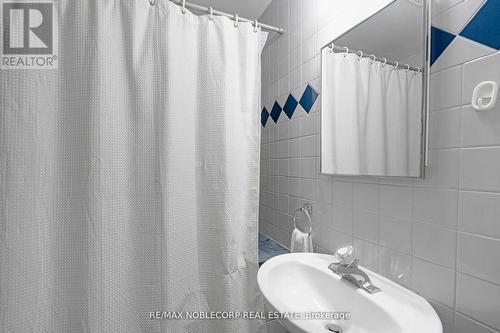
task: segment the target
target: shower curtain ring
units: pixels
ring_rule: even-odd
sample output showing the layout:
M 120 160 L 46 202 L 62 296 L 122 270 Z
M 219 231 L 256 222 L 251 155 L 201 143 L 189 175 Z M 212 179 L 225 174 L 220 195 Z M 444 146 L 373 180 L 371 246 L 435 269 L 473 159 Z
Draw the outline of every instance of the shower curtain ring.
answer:
M 386 58 L 382 58 L 384 61 L 382 66 L 383 66 L 384 68 L 387 63 L 387 59 Z
M 346 57 L 346 56 L 349 52 L 349 48 L 347 47 L 343 47 L 347 50 L 344 52 L 344 57 Z
M 182 1 L 182 8 L 181 10 L 182 14 L 185 14 L 186 12 L 185 2 L 187 1 L 183 0 Z
M 254 32 L 258 32 L 258 24 L 257 20 L 254 20 Z
M 334 43 L 331 43 L 329 47 L 329 52 L 331 53 L 335 52 L 334 51 L 335 46 Z
M 369 56 L 372 58 L 372 65 L 376 60 L 376 56 L 373 54 Z
M 410 69 L 410 65 L 409 64 L 405 64 L 405 66 L 408 68 L 406 68 L 408 72 Z
M 155 0 L 149 0 L 150 5 L 153 6 L 155 5 Z
M 363 57 L 363 52 L 361 51 L 357 51 L 357 54 L 359 54 L 358 59 L 359 62 Z
M 234 21 L 234 27 L 238 27 L 238 23 L 239 19 L 238 14 L 236 14 L 235 13 L 234 18 L 235 23 Z
M 400 64 L 396 61 L 395 60 L 394 70 L 398 69 L 399 65 Z
M 211 20 L 212 22 L 213 18 L 213 8 L 211 7 L 209 7 L 209 20 Z

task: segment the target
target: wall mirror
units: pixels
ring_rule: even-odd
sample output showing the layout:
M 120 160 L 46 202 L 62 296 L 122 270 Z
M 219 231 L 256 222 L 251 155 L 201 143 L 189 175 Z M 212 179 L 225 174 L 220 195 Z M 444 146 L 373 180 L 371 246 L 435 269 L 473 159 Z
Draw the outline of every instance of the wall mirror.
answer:
M 395 0 L 372 16 L 341 36 L 321 48 L 321 172 L 326 174 L 416 178 L 423 178 L 425 165 L 428 74 L 429 70 L 428 57 L 429 12 L 427 0 Z

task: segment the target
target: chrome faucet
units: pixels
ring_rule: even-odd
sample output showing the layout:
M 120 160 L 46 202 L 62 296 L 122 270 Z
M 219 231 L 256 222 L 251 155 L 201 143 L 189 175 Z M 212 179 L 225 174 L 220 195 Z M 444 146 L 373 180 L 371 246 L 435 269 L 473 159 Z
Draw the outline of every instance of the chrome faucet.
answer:
M 334 273 L 340 276 L 344 279 L 352 283 L 358 287 L 366 291 L 371 294 L 373 294 L 381 291 L 378 287 L 374 286 L 371 282 L 371 280 L 367 274 L 358 267 L 359 259 L 354 259 L 353 254 L 353 248 L 354 247 L 350 246 L 339 248 L 335 253 L 335 257 L 340 261 L 337 263 L 331 263 L 328 268 Z

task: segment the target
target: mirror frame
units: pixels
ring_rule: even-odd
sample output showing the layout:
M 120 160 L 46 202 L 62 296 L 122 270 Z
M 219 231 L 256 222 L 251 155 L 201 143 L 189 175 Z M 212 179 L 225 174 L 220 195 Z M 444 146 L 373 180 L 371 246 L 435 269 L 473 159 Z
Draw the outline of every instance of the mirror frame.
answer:
M 373 175 L 351 174 L 337 174 L 326 173 L 322 172 L 322 161 L 321 150 L 322 141 L 321 137 L 322 127 L 322 106 L 320 109 L 319 119 L 320 145 L 319 150 L 320 174 L 341 177 L 358 177 L 398 179 L 425 179 L 426 166 L 428 166 L 428 146 L 429 124 L 430 68 L 431 38 L 431 9 L 430 0 L 422 0 L 423 4 L 423 49 L 422 84 L 422 106 L 421 115 L 422 129 L 421 136 L 420 169 L 419 176 L 385 176 Z M 396 2 L 401 0 L 392 0 L 392 2 L 382 8 L 378 11 L 327 43 L 320 48 L 320 73 L 322 73 L 322 51 L 336 40 L 344 36 L 387 8 Z M 323 94 L 323 88 L 321 84 L 321 99 Z

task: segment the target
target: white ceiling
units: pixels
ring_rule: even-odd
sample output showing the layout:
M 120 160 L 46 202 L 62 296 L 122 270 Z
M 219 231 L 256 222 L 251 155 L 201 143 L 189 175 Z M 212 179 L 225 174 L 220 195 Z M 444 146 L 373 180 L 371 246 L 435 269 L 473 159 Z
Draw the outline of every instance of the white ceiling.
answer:
M 189 2 L 212 8 L 218 10 L 228 13 L 237 13 L 241 17 L 249 19 L 258 19 L 269 4 L 272 0 L 186 0 Z

